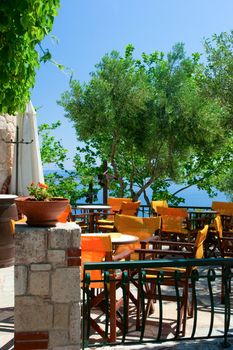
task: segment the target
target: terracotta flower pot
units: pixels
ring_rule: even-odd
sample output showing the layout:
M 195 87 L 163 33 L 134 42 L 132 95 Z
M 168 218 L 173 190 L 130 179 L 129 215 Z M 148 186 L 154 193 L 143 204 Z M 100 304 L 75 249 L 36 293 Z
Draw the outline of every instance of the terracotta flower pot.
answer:
M 66 209 L 69 203 L 69 199 L 59 198 L 53 198 L 48 201 L 37 201 L 31 197 L 20 197 L 15 200 L 18 210 L 22 213 L 27 217 L 27 224 L 31 226 L 43 226 L 50 227 L 55 226 L 58 221 L 60 216 Z

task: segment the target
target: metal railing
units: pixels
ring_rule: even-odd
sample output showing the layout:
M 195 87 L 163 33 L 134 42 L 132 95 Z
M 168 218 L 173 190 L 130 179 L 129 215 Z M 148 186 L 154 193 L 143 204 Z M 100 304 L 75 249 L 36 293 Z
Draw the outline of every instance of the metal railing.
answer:
M 147 217 L 152 215 L 152 211 L 151 206 L 145 205 L 140 205 L 138 215 L 143 217 Z M 212 207 L 200 206 L 181 206 L 183 205 L 175 206 L 169 205 L 169 207 L 180 208 L 184 208 L 188 210 L 189 211 L 195 211 L 195 209 L 198 213 L 198 210 L 210 210 L 211 208 Z
M 146 261 L 130 261 L 94 263 L 85 263 L 83 269 L 83 288 L 82 348 L 109 345 L 118 345 L 127 346 L 145 343 L 154 343 L 170 341 L 183 341 L 201 339 L 222 338 L 223 348 L 229 345 L 228 338 L 233 337 L 232 325 L 230 326 L 230 322 L 232 315 L 232 297 L 231 290 L 233 259 L 223 258 L 213 259 L 162 259 Z M 180 283 L 184 277 L 177 269 L 172 276 L 174 284 L 173 295 L 174 302 L 164 303 L 163 298 L 164 281 L 165 277 L 161 271 L 164 267 L 181 268 L 192 271 L 187 277 L 188 285 L 188 296 L 192 298 L 193 313 L 191 318 L 187 319 L 186 333 L 181 335 L 180 331 L 181 301 L 181 294 Z M 101 270 L 103 274 L 103 285 L 101 306 L 102 314 L 98 314 L 97 309 L 92 309 L 91 303 L 94 291 L 90 288 L 92 270 Z M 117 330 L 117 336 L 113 343 L 111 339 L 110 328 L 111 327 L 110 310 L 112 301 L 109 293 L 111 284 L 115 286 L 118 299 L 122 300 L 121 309 L 117 311 L 118 324 L 122 323 Z M 148 271 L 156 268 L 158 272 L 154 279 L 157 292 L 152 299 L 156 299 L 156 309 L 151 319 L 146 313 L 147 301 L 146 287 L 152 280 L 148 278 Z M 93 316 L 98 326 L 103 329 L 101 337 L 92 330 L 92 320 Z M 222 287 L 224 287 L 224 304 L 221 305 Z M 205 325 L 203 322 L 205 317 Z

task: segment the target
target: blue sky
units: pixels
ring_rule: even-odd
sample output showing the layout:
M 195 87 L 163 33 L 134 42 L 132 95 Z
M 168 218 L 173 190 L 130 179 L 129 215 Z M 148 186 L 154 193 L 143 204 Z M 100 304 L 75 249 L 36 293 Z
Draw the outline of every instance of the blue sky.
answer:
M 74 78 L 83 82 L 88 81 L 90 72 L 94 70 L 94 66 L 104 54 L 114 49 L 123 52 L 126 45 L 131 42 L 135 47 L 135 54 L 139 55 L 143 52 L 151 53 L 155 50 L 169 51 L 176 42 L 184 42 L 188 54 L 196 51 L 203 52 L 202 42 L 204 37 L 210 37 L 214 34 L 233 29 L 232 21 L 233 9 L 233 0 L 227 0 L 61 0 L 61 6 L 58 16 L 55 21 L 52 33 L 60 41 L 56 44 L 49 36 L 43 43 L 43 48 L 49 48 L 55 60 L 73 70 Z M 62 123 L 62 127 L 55 134 L 58 139 L 62 139 L 62 143 L 69 151 L 70 159 L 74 156 L 77 143 L 75 133 L 71 123 L 64 116 L 64 110 L 56 104 L 62 93 L 69 88 L 69 77 L 60 71 L 53 64 L 47 63 L 42 65 L 37 74 L 36 84 L 32 92 L 31 98 L 34 105 L 38 110 L 38 124 L 55 122 L 59 119 Z M 72 165 L 71 160 L 66 163 L 66 167 L 71 169 Z

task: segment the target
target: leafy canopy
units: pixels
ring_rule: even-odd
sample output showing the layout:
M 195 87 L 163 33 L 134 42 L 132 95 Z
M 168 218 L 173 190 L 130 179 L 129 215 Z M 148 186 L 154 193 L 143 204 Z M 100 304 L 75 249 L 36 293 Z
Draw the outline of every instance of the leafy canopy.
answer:
M 35 71 L 40 65 L 41 61 L 45 62 L 51 58 L 51 54 L 46 50 L 40 58 L 36 48 L 46 35 L 51 31 L 55 17 L 61 0 L 0 0 L 0 69 L 1 73 L 0 80 L 0 112 L 14 114 L 16 111 L 23 110 L 30 97 L 30 89 L 34 86 L 36 73 Z
M 199 62 L 199 54 L 194 54 L 190 57 L 186 56 L 183 44 L 176 44 L 167 56 L 162 52 L 155 52 L 148 55 L 143 53 L 141 59 L 135 59 L 133 55 L 134 49 L 131 44 L 127 46 L 123 58 L 118 52 L 114 51 L 104 56 L 96 66 L 96 70 L 92 73 L 90 82 L 82 84 L 76 80 L 71 83 L 70 90 L 64 93 L 59 103 L 65 108 L 66 117 L 74 123 L 79 140 L 87 142 L 95 149 L 100 159 L 108 161 L 108 171 L 109 187 L 113 190 L 115 195 L 121 196 L 129 194 L 136 200 L 143 193 L 147 199 L 146 189 L 153 184 L 158 188 L 157 184 L 168 180 L 182 183 L 186 181 L 193 183 L 203 177 L 201 164 L 204 158 L 209 158 L 225 144 L 224 131 L 222 127 L 227 111 L 216 99 L 204 97 L 200 82 L 204 73 L 204 68 Z M 188 167 L 191 160 L 195 163 L 195 167 Z
M 223 121 L 224 132 L 227 143 L 225 150 L 225 156 L 221 156 L 221 161 L 218 165 L 221 170 L 218 177 L 213 179 L 216 188 L 228 194 L 233 200 L 233 135 L 232 131 L 233 121 L 233 45 L 233 31 L 228 33 L 224 32 L 217 35 L 213 35 L 212 38 L 206 39 L 204 44 L 207 56 L 207 63 L 205 73 L 206 79 L 202 81 L 203 93 L 207 98 L 211 97 L 217 99 L 221 106 L 228 110 L 228 116 Z

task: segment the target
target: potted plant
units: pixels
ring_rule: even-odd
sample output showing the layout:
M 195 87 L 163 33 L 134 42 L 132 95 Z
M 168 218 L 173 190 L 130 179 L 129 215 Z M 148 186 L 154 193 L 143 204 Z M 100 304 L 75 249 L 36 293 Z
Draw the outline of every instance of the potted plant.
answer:
M 19 197 L 15 200 L 18 210 L 27 217 L 27 224 L 31 226 L 45 226 L 50 227 L 55 226 L 59 219 L 65 211 L 68 213 L 66 209 L 69 204 L 69 199 L 62 198 L 58 197 L 52 197 L 52 196 L 47 185 L 43 183 L 36 183 L 32 182 L 28 187 L 29 197 Z

